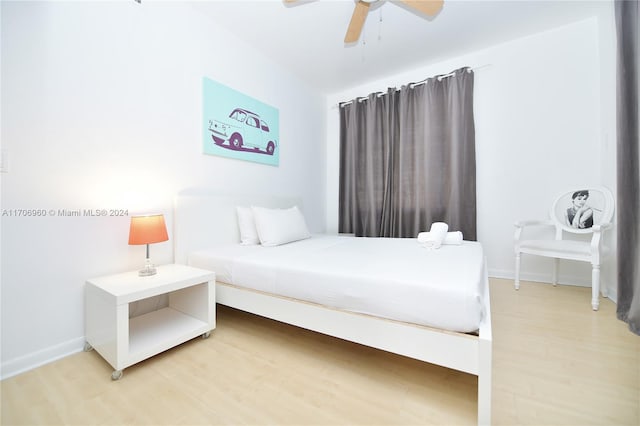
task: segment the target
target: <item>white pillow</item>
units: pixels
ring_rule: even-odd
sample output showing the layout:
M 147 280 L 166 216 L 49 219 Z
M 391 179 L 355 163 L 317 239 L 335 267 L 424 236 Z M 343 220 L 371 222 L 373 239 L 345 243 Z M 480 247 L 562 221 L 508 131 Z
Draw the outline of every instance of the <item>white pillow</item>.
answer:
M 253 215 L 259 238 L 262 245 L 267 246 L 275 246 L 303 239 L 309 238 L 310 234 L 307 228 L 302 212 L 295 206 L 287 209 L 271 209 L 259 207 L 252 207 Z
M 260 243 L 255 223 L 252 209 L 248 207 L 243 207 L 237 206 L 238 223 L 240 235 L 241 245 L 255 245 Z

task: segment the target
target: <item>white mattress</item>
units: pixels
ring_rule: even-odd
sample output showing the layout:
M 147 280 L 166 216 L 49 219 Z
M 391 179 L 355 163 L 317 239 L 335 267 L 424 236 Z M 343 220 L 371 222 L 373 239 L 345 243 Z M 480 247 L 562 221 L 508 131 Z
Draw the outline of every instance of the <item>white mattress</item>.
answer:
M 189 254 L 189 263 L 193 266 L 215 271 L 217 281 L 353 312 L 361 313 L 458 332 L 475 332 L 483 316 L 483 302 L 486 275 L 483 251 L 480 243 L 464 241 L 462 245 L 444 245 L 435 251 L 420 247 L 416 239 L 362 238 L 328 235 L 323 235 L 275 247 L 247 246 L 236 244 L 223 245 Z

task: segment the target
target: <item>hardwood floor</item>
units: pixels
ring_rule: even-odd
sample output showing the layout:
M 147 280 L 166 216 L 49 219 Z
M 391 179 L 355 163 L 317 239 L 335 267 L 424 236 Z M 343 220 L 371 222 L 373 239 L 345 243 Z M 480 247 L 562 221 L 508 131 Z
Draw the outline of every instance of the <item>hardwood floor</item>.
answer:
M 473 376 L 354 344 L 219 306 L 217 328 L 209 339 L 196 339 L 125 370 L 123 379 L 114 382 L 110 379 L 111 367 L 94 351 L 74 355 L 1 382 L 1 425 L 84 424 L 310 424 L 403 424 L 476 424 L 477 379 Z M 590 289 L 523 282 L 519 291 L 515 291 L 510 280 L 491 279 L 494 348 L 493 353 L 493 424 L 502 425 L 528 424 L 533 425 L 640 425 L 640 338 L 629 332 L 625 324 L 615 319 L 615 304 L 603 299 L 598 313 L 590 309 Z

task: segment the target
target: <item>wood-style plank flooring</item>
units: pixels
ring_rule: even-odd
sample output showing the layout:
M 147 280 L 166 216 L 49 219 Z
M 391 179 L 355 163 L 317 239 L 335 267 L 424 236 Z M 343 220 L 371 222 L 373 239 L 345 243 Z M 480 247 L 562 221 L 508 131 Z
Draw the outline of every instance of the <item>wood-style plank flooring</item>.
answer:
M 336 339 L 220 306 L 217 328 L 209 339 L 196 339 L 125 370 L 122 380 L 111 381 L 111 367 L 95 352 L 79 353 L 1 382 L 1 425 L 89 424 L 194 425 L 198 424 L 263 425 L 318 425 L 351 424 L 369 425 L 476 424 L 477 377 Z M 598 313 L 590 309 L 590 289 L 523 282 L 520 291 L 515 291 L 510 280 L 491 279 L 493 330 L 493 423 L 497 425 L 640 425 L 640 337 L 629 332 L 626 325 L 615 318 L 615 305 L 605 298 Z

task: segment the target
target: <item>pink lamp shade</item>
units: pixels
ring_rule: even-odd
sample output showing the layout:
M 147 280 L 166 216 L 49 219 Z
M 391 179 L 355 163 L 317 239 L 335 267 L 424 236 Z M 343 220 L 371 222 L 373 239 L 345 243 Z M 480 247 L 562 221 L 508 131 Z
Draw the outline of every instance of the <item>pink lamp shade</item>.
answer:
M 157 274 L 157 268 L 151 262 L 149 252 L 149 244 L 163 242 L 168 240 L 168 236 L 163 214 L 153 214 L 155 215 L 135 216 L 131 217 L 129 237 L 128 245 L 146 245 L 146 259 L 144 268 L 139 271 L 139 276 L 145 277 Z
M 154 214 L 156 215 L 135 216 L 131 217 L 129 237 L 128 245 L 139 245 L 163 242 L 168 240 L 168 236 L 163 214 Z

